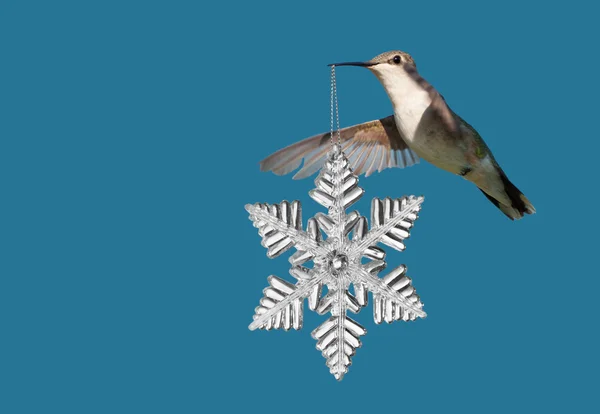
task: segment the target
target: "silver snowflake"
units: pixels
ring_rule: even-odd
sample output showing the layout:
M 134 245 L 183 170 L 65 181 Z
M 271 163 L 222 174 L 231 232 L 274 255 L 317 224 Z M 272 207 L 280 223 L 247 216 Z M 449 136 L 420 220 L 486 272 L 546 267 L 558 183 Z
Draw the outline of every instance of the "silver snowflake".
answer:
M 411 196 L 398 199 L 373 199 L 371 209 L 371 229 L 368 230 L 367 220 L 356 211 L 347 214 L 346 209 L 360 199 L 364 192 L 339 146 L 335 146 L 315 182 L 317 188 L 308 193 L 314 200 L 328 209 L 328 214 L 318 213 L 308 221 L 306 231 L 302 231 L 301 204 L 296 201 L 270 205 L 259 203 L 245 207 L 263 239 L 261 244 L 268 249 L 267 256 L 273 259 L 295 246 L 296 251 L 289 259 L 291 265 L 290 274 L 298 280 L 294 285 L 272 274 L 268 279 L 269 283 L 248 329 L 301 329 L 303 321 L 303 304 L 306 297 L 310 309 L 320 314 L 330 312 L 331 317 L 312 332 L 332 374 L 340 381 L 346 373 L 356 349 L 361 346 L 360 337 L 366 334 L 365 328 L 346 315 L 348 310 L 357 314 L 367 303 L 369 290 L 373 296 L 374 319 L 376 323 L 398 320 L 408 321 L 427 316 L 403 264 L 382 277 L 378 273 L 385 268 L 385 251 L 376 245 L 381 243 L 400 251 L 405 250 L 404 240 L 417 217 L 423 198 Z M 328 292 L 323 297 L 321 288 L 326 285 Z M 312 268 L 304 267 L 310 260 L 315 264 Z M 321 230 L 328 236 L 323 241 Z M 352 283 L 353 291 L 348 290 Z

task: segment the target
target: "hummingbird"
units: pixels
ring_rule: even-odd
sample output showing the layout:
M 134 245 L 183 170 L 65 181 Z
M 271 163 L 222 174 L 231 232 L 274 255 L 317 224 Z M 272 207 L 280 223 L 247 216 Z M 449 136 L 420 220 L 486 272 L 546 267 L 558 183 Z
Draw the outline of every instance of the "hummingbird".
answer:
M 388 168 L 404 168 L 418 163 L 421 158 L 446 171 L 460 176 L 476 185 L 487 198 L 511 220 L 523 218 L 524 214 L 533 214 L 536 210 L 520 190 L 509 180 L 480 135 L 472 126 L 450 109 L 443 96 L 418 73 L 415 61 L 408 53 L 396 50 L 383 53 L 368 61 L 336 63 L 328 66 L 355 66 L 367 68 L 379 79 L 392 104 L 394 113 L 387 117 L 344 128 L 339 131 L 342 148 L 356 174 L 370 175 Z M 261 171 L 271 171 L 278 175 L 287 174 L 297 169 L 304 159 L 303 167 L 294 175 L 294 179 L 306 178 L 319 170 L 326 160 L 330 145 L 331 131 L 305 139 L 280 150 L 260 162 Z

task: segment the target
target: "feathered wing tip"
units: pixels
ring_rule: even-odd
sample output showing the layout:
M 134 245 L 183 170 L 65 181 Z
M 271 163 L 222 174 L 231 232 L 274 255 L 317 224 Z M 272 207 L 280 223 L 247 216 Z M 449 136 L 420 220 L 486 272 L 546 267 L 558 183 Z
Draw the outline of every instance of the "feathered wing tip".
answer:
M 351 167 L 356 175 L 364 173 L 368 176 L 375 172 L 379 172 L 387 168 L 402 168 L 414 165 L 419 162 L 418 156 L 409 149 L 397 130 L 392 116 L 380 120 L 376 120 L 342 129 L 340 135 L 342 142 L 342 149 L 349 161 Z M 304 164 L 300 170 L 294 175 L 294 179 L 306 178 L 319 170 L 326 160 L 331 147 L 330 132 L 311 137 L 282 149 L 269 156 L 260 162 L 260 171 L 271 171 L 277 175 L 285 175 L 299 168 L 304 159 Z
M 264 172 L 267 171 L 271 171 L 277 175 L 284 175 L 293 171 L 299 167 L 303 158 L 321 146 L 322 135 L 318 135 L 293 144 L 276 152 L 264 159 L 260 163 L 260 170 Z

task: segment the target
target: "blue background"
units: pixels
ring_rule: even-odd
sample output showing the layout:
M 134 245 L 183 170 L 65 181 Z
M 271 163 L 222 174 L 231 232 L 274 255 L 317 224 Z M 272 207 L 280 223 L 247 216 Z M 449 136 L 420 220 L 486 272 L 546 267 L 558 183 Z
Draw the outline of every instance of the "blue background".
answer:
M 590 412 L 598 410 L 598 149 L 598 10 L 581 1 L 559 2 L 299 2 L 295 4 L 250 2 L 106 1 L 4 2 L 0 5 L 1 66 L 0 71 L 0 212 L 0 412 L 5 413 L 134 413 L 387 411 L 392 412 Z M 301 199 L 305 220 L 320 209 L 306 195 L 313 183 L 258 172 L 258 161 L 279 148 L 329 128 L 329 62 L 367 59 L 391 48 L 411 52 L 422 75 L 441 91 L 453 109 L 478 129 L 511 179 L 535 204 L 538 214 L 511 223 L 470 184 L 424 162 L 410 169 L 387 171 L 360 181 L 367 194 L 356 207 L 368 215 L 370 198 L 424 193 L 426 201 L 405 253 L 389 253 L 389 265 L 406 263 L 429 316 L 416 322 L 374 325 L 370 306 L 355 318 L 369 330 L 346 378 L 339 384 L 329 373 L 309 333 L 325 318 L 308 312 L 302 332 L 251 332 L 247 328 L 269 274 L 287 276 L 287 258 L 268 260 L 243 207 L 247 203 Z M 340 68 L 337 74 L 343 127 L 391 114 L 391 105 L 373 74 L 358 68 Z

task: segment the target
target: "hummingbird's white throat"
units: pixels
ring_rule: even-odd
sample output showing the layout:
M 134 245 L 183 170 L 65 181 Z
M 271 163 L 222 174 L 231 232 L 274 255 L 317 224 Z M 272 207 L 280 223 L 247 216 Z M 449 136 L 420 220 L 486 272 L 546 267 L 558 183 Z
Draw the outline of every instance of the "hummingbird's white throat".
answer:
M 393 106 L 396 124 L 404 138 L 408 141 L 413 142 L 417 128 L 424 112 L 430 105 L 432 101 L 428 92 L 420 85 L 413 78 L 402 66 L 393 65 L 385 63 L 372 66 L 369 68 L 379 79 L 387 93 Z

